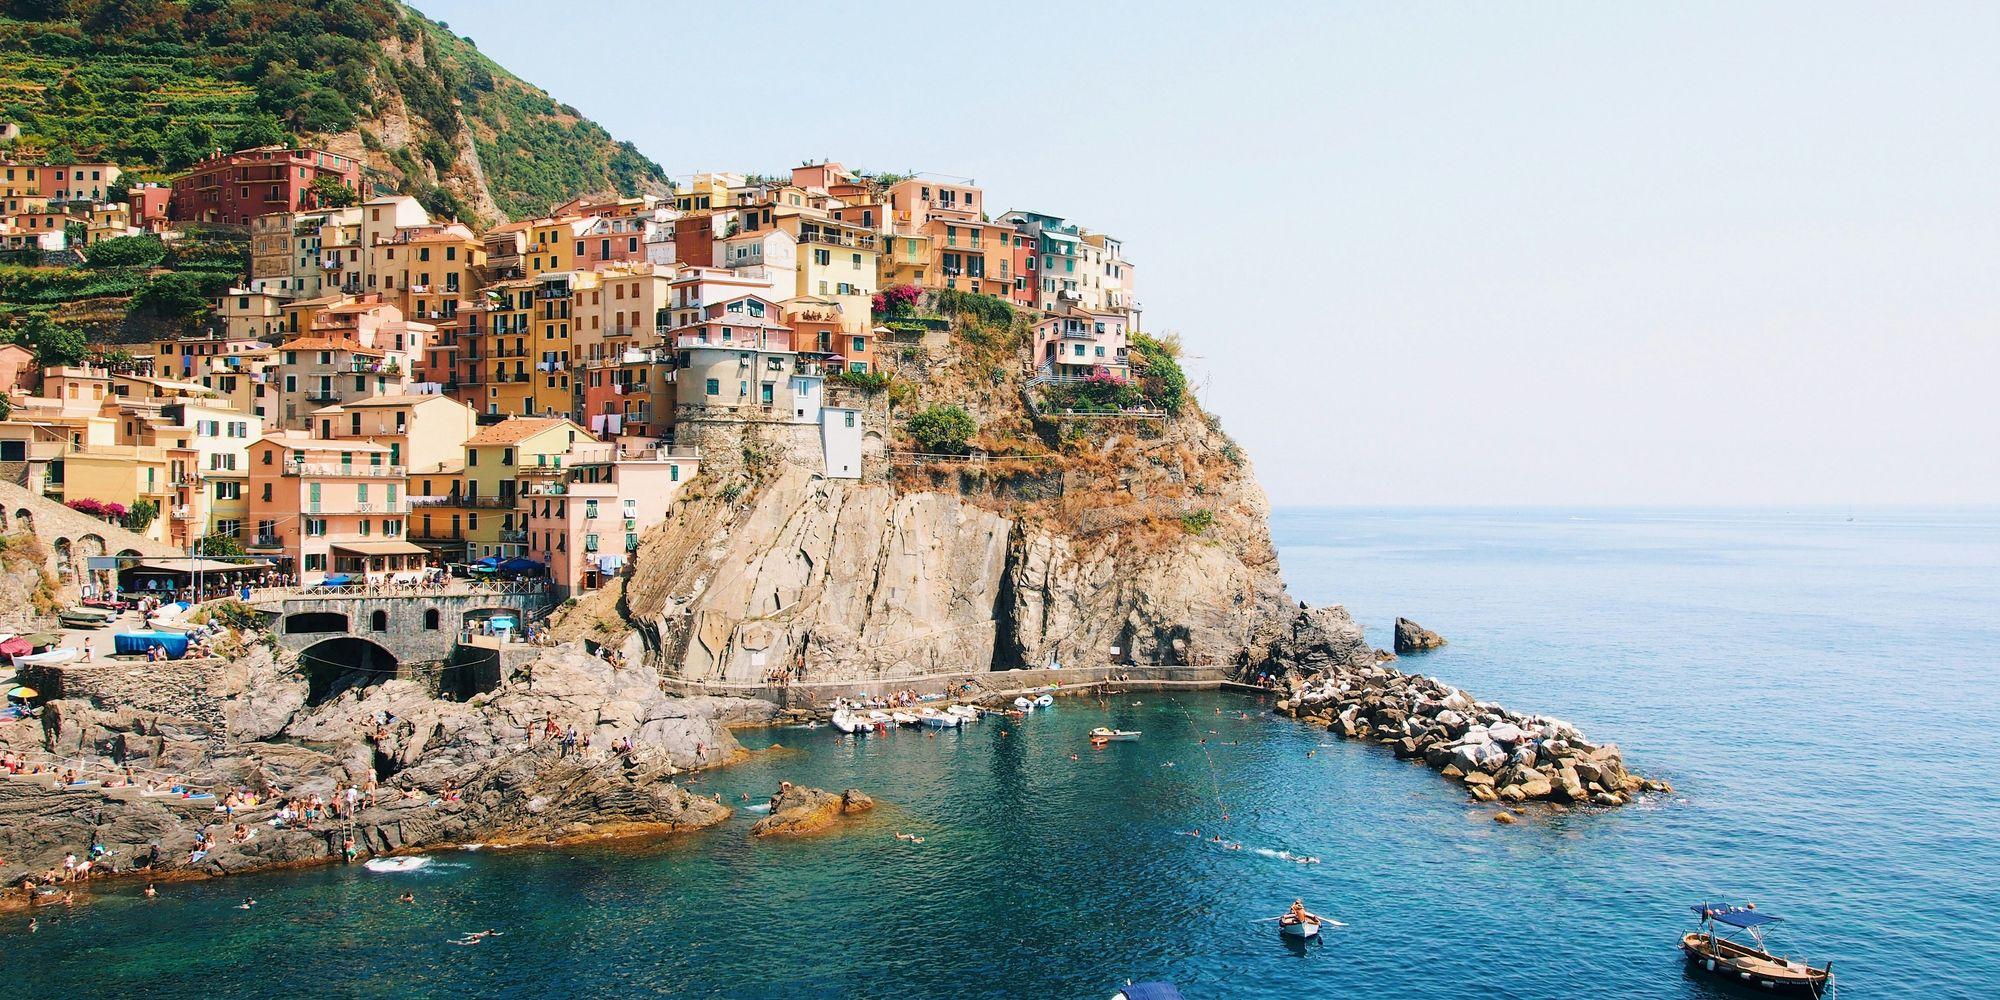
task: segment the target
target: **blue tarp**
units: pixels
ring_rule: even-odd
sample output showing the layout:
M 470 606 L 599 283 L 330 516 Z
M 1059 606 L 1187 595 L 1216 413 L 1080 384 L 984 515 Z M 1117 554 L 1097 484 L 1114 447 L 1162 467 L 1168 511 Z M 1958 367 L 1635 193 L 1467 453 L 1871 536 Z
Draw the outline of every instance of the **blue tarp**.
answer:
M 1781 920 L 1777 917 L 1759 912 L 1749 908 L 1717 904 L 1700 904 L 1691 908 L 1706 919 L 1745 929 Z
M 335 574 L 325 577 L 319 585 L 331 587 L 348 585 L 354 579 L 351 575 L 343 574 Z
M 1129 1000 L 1184 1000 L 1183 996 L 1174 985 L 1163 982 L 1148 982 L 1129 985 L 1123 988 L 1122 995 Z
M 155 646 L 164 647 L 169 658 L 178 659 L 184 657 L 189 647 L 188 636 L 180 633 L 153 631 L 119 633 L 114 635 L 114 653 L 122 655 L 142 655 Z
M 544 563 L 522 557 L 514 557 L 498 564 L 497 568 L 503 572 L 518 573 L 529 573 L 542 572 L 546 568 Z

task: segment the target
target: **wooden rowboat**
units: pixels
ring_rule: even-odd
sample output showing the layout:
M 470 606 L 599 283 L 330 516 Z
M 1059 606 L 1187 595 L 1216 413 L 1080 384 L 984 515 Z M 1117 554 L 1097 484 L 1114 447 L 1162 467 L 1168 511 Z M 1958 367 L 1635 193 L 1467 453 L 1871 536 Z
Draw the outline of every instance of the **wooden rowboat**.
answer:
M 1091 730 L 1089 734 L 1092 741 L 1131 741 L 1136 740 L 1143 734 L 1138 731 L 1126 731 L 1113 729 L 1105 727 L 1099 727 Z
M 1318 917 L 1308 916 L 1302 919 L 1286 914 L 1278 919 L 1280 932 L 1284 936 L 1303 939 L 1318 936 L 1322 922 Z
M 1816 968 L 1803 961 L 1778 956 L 1768 951 L 1763 936 L 1767 929 L 1781 918 L 1755 910 L 1754 905 L 1703 904 L 1692 907 L 1700 916 L 1701 930 L 1684 934 L 1680 945 L 1689 962 L 1720 978 L 1772 992 L 1802 994 L 1813 997 L 1823 996 L 1833 981 L 1829 963 Z M 1751 944 L 1729 938 L 1731 930 L 1718 930 L 1718 926 L 1748 933 Z

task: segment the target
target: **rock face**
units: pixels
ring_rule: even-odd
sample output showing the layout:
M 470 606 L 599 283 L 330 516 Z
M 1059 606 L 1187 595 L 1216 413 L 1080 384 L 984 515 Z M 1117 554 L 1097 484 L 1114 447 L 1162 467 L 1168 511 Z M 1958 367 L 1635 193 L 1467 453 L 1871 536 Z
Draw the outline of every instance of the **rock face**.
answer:
M 1159 463 L 1220 464 L 1227 467 L 1196 497 L 1148 503 L 1104 495 L 1104 476 L 1054 468 L 1027 486 L 910 491 L 884 480 L 830 481 L 788 458 L 739 493 L 704 480 L 684 490 L 666 524 L 646 537 L 621 605 L 583 609 L 599 621 L 632 622 L 661 673 L 690 680 L 759 683 L 783 669 L 804 681 L 876 680 L 957 671 L 1024 667 L 1210 663 L 1256 672 L 1296 653 L 1320 662 L 1373 662 L 1357 628 L 1337 608 L 1301 615 L 1283 585 L 1267 526 L 1268 504 L 1248 469 L 1216 458 L 1218 435 L 1193 416 L 1172 422 L 1161 438 L 1133 448 L 1134 460 L 1161 477 Z M 752 447 L 708 440 L 703 452 L 725 454 Z
M 1396 618 L 1394 630 L 1394 652 L 1401 654 L 1428 651 L 1446 645 L 1446 639 L 1406 618 Z
M 462 842 L 538 842 L 597 836 L 694 830 L 720 822 L 731 812 L 716 801 L 691 795 L 670 780 L 685 769 L 724 762 L 740 751 L 725 724 L 770 720 L 774 706 L 740 699 L 666 697 L 651 667 L 615 665 L 574 645 L 551 648 L 504 679 L 498 690 L 463 703 L 435 700 L 415 681 L 393 680 L 352 690 L 325 704 L 306 706 L 306 680 L 283 659 L 254 653 L 219 669 L 210 690 L 221 697 L 221 724 L 69 700 L 51 703 L 62 723 L 59 735 L 32 719 L 0 724 L 0 751 L 43 762 L 45 747 L 94 778 L 114 777 L 130 766 L 141 783 L 152 777 L 219 791 L 276 789 L 283 797 L 332 799 L 341 785 L 377 783 L 372 806 L 365 798 L 352 823 L 322 818 L 311 830 L 271 825 L 281 803 L 268 796 L 224 822 L 215 800 L 144 794 L 141 787 L 56 788 L 54 774 L 0 777 L 0 851 L 14 876 L 43 871 L 71 852 L 83 855 L 94 837 L 109 850 L 113 866 L 125 869 L 159 845 L 161 875 L 218 874 L 340 858 L 349 846 L 362 855 Z M 590 742 L 568 751 L 544 733 L 549 720 Z M 192 860 L 197 832 L 210 834 L 212 850 Z M 229 836 L 239 821 L 253 835 L 240 843 Z M 630 739 L 631 750 L 611 751 L 613 741 Z
M 824 832 L 833 828 L 842 818 L 874 809 L 875 801 L 857 789 L 850 788 L 839 794 L 813 788 L 788 785 L 770 800 L 770 813 L 752 825 L 750 833 L 752 837 L 801 836 Z
M 1358 668 L 1333 667 L 1292 678 L 1289 697 L 1279 703 L 1280 711 L 1320 724 L 1350 739 L 1371 740 L 1390 747 L 1397 757 L 1422 761 L 1463 783 L 1471 797 L 1481 802 L 1545 800 L 1575 804 L 1619 805 L 1647 791 L 1671 791 L 1669 785 L 1627 773 L 1616 745 L 1597 745 L 1562 720 L 1511 711 L 1495 704 L 1478 701 L 1465 692 L 1428 676 L 1406 674 L 1386 666 L 1371 665 Z

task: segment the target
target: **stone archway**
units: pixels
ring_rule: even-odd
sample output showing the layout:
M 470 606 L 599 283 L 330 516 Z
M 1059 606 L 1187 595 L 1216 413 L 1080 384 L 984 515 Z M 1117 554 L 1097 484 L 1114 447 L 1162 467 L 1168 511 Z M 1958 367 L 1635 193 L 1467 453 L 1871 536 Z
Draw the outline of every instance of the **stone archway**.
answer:
M 290 615 L 285 618 L 283 627 L 286 634 L 310 634 L 347 633 L 349 629 L 348 616 L 334 612 L 303 612 Z
M 395 677 L 400 662 L 389 649 L 366 638 L 343 634 L 313 644 L 298 654 L 298 661 L 308 680 L 307 706 L 318 706 L 348 691 L 374 685 Z

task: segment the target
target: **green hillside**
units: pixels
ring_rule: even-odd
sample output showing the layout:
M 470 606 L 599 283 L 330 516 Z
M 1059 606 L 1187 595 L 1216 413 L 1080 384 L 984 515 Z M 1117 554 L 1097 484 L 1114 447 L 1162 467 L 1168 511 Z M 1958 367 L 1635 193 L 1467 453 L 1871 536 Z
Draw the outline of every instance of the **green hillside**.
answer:
M 486 58 L 467 40 L 394 0 L 0 0 L 0 120 L 20 123 L 23 146 L 148 166 L 163 174 L 184 167 L 212 149 L 300 138 L 350 146 L 367 156 L 376 188 L 417 195 L 434 210 L 461 215 L 531 215 L 578 193 L 660 191 L 666 184 L 661 168 L 581 115 Z M 460 155 L 461 140 L 469 135 L 477 160 Z M 409 119 L 407 135 L 391 126 L 403 114 Z

